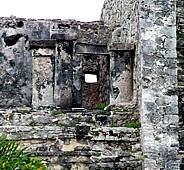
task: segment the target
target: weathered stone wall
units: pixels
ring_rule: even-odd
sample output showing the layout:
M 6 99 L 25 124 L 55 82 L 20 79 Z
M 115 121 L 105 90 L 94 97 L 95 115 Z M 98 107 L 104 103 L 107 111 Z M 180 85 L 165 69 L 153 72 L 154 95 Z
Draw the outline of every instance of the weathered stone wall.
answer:
M 137 40 L 137 34 L 138 14 L 138 0 L 105 0 L 104 5 L 102 10 L 101 19 L 103 22 L 113 28 L 114 30 L 112 37 L 112 41 L 117 42 L 131 43 L 135 43 Z
M 140 110 L 142 129 L 142 144 L 143 154 L 145 158 L 144 161 L 144 169 L 179 169 L 179 164 L 178 151 L 179 147 L 178 136 L 178 123 L 179 119 L 178 114 L 178 97 L 176 91 L 177 81 L 176 34 L 176 16 L 175 1 L 171 0 L 166 1 L 158 0 L 157 1 L 152 0 L 148 1 L 140 1 L 139 30 L 139 44 L 141 60 L 141 85 L 142 93 L 141 106 Z
M 38 110 L 34 108 L 28 108 L 0 109 L 0 134 L 7 134 L 9 139 L 16 139 L 27 145 L 46 161 L 51 169 L 93 169 L 171 169 L 178 170 L 180 162 L 178 155 L 179 146 L 178 133 L 178 97 L 176 91 L 178 85 L 180 120 L 182 126 L 183 120 L 183 65 L 183 0 L 177 1 L 177 23 L 178 49 L 176 55 L 176 5 L 174 0 L 151 0 L 147 1 L 131 0 L 105 0 L 100 22 L 83 23 L 71 20 L 67 21 L 53 20 L 30 20 L 11 18 L 0 18 L 0 25 L 0 107 L 28 106 L 32 105 L 44 110 Z M 85 79 L 85 74 L 93 74 L 97 76 L 99 82 L 92 84 L 86 84 Z M 86 110 L 79 107 L 94 108 L 96 104 L 111 104 L 103 110 Z M 180 128 L 180 140 L 181 158 L 183 153 L 183 129 Z M 59 106 L 70 110 L 53 109 L 50 106 Z M 177 53 L 178 55 L 178 75 L 177 72 Z M 45 110 L 43 104 L 51 109 Z
M 58 106 L 62 106 L 63 108 L 80 107 L 82 106 L 82 82 L 84 75 L 82 66 L 83 58 L 82 60 L 84 54 L 88 56 L 93 55 L 104 55 L 105 58 L 108 54 L 107 47 L 108 40 L 111 35 L 109 29 L 100 22 L 85 23 L 74 21 L 48 20 L 30 20 L 15 18 L 0 18 L 0 75 L 0 106 L 3 107 L 28 106 L 41 106 L 45 105 L 49 106 L 53 105 Z M 101 102 L 109 104 L 108 93 Z M 102 85 L 109 84 L 99 78 L 99 82 Z M 100 68 L 103 68 L 104 62 L 101 62 Z M 104 95 L 107 88 L 102 91 Z M 108 70 L 110 66 L 108 64 L 106 69 Z M 100 72 L 104 70 L 97 70 Z M 109 72 L 105 75 L 111 74 Z M 100 89 L 96 92 L 99 93 Z
M 179 118 L 178 117 L 178 100 L 176 92 L 177 80 L 176 40 L 176 16 L 175 1 L 152 0 L 148 1 L 114 0 L 115 1 L 106 0 L 102 13 L 101 19 L 114 30 L 112 34 L 112 41 L 119 42 L 125 42 L 126 44 L 133 43 L 136 45 L 134 64 L 135 64 L 134 69 L 134 81 L 137 83 L 133 85 L 135 90 L 136 85 L 139 89 L 138 96 L 138 100 L 140 103 L 140 110 L 142 129 L 142 146 L 144 158 L 144 169 L 179 169 L 178 149 L 179 147 L 177 130 Z
M 135 169 L 137 170 L 142 169 L 142 155 L 140 141 L 139 125 L 135 128 L 131 128 L 131 122 L 138 122 L 139 116 L 135 108 L 111 107 L 108 111 L 100 110 L 67 111 L 63 110 L 34 110 L 30 108 L 19 108 L 11 110 L 0 110 L 0 134 L 7 134 L 9 139 L 13 139 L 19 141 L 24 145 L 28 146 L 30 150 L 34 152 L 36 156 L 41 156 L 48 165 L 50 170 L 64 170 L 69 169 L 73 170 L 78 168 L 80 170 L 92 170 L 107 169 L 111 170 L 122 169 Z
M 142 152 L 140 146 L 140 133 L 139 113 L 137 109 L 136 103 L 131 103 L 133 95 L 134 44 L 127 45 L 123 43 L 111 42 L 112 29 L 100 22 L 84 23 L 75 21 L 45 20 L 28 20 L 16 18 L 1 18 L 0 40 L 2 45 L 0 49 L 1 59 L 1 73 L 0 78 L 1 84 L 0 97 L 0 134 L 6 134 L 9 139 L 14 139 L 24 144 L 29 146 L 30 150 L 35 151 L 35 155 L 40 156 L 45 160 L 51 170 L 82 169 L 98 170 L 99 169 L 142 169 Z M 128 104 L 120 107 L 110 106 L 100 110 L 85 110 L 86 108 L 93 109 L 98 105 L 98 109 L 110 104 L 110 94 L 113 94 L 118 100 L 119 104 L 123 102 Z M 95 74 L 97 77 L 97 83 L 85 83 L 85 74 Z M 111 87 L 111 82 L 118 84 L 118 88 Z M 62 109 L 51 110 L 57 106 Z M 26 109 L 25 106 L 33 106 Z M 117 60 L 121 60 L 120 64 Z
M 109 50 L 111 50 L 111 45 L 117 44 L 117 49 L 113 51 L 110 55 L 111 59 L 110 63 L 112 63 L 111 68 L 111 93 L 110 104 L 118 104 L 123 105 L 121 104 L 135 103 L 137 102 L 139 81 L 139 75 L 138 73 L 140 68 L 138 66 L 139 59 L 136 47 L 137 45 L 138 36 L 137 32 L 138 26 L 138 0 L 106 0 L 103 7 L 101 16 L 101 20 L 112 30 L 112 37 L 109 43 Z M 118 44 L 123 44 L 124 46 L 123 48 Z M 118 68 L 121 64 L 124 67 Z M 118 62 L 122 62 L 119 66 Z M 120 60 L 121 57 L 121 61 Z

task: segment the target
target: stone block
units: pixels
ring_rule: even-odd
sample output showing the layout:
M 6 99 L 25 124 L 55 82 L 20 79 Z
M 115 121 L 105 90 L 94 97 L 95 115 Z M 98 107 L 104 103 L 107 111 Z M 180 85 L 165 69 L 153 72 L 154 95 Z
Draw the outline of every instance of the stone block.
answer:
M 75 52 L 78 54 L 96 54 L 103 55 L 107 55 L 109 54 L 107 48 L 107 46 L 105 45 L 87 44 L 85 43 L 77 43 L 75 46 Z
M 70 33 L 65 33 L 53 34 L 51 35 L 51 39 L 53 39 L 61 41 L 61 40 L 64 41 L 74 41 L 78 39 L 78 35 L 75 31 L 75 33 L 72 33 L 68 32 Z
M 56 40 L 50 39 L 45 40 L 47 39 L 42 39 L 40 40 L 30 40 L 29 43 L 30 49 L 35 48 L 55 48 L 56 44 Z
M 130 44 L 126 43 L 128 44 L 124 43 L 112 43 L 111 45 L 110 43 L 108 47 L 109 51 L 134 51 L 135 49 L 135 44 L 128 43 Z

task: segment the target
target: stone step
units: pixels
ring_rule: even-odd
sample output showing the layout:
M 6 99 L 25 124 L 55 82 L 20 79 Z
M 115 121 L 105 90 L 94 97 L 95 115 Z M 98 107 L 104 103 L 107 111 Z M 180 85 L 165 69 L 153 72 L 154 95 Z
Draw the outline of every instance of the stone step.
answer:
M 140 142 L 140 134 L 139 129 L 130 128 L 122 127 L 92 127 L 83 125 L 79 125 L 75 127 L 46 126 L 0 126 L 0 134 L 7 134 L 8 139 L 19 141 L 23 146 L 27 146 L 29 151 L 33 152 L 35 156 L 39 156 L 43 158 L 47 162 L 48 162 L 47 158 L 55 157 L 56 163 L 57 164 L 67 165 L 75 163 L 79 163 L 86 164 L 92 168 L 106 168 L 109 166 L 113 168 L 118 168 L 127 166 L 128 167 L 135 166 L 135 165 L 141 169 L 142 155 L 141 147 Z M 113 164 L 116 163 L 116 166 Z
M 7 125 L 14 126 L 46 126 L 53 126 L 74 127 L 75 125 L 82 124 L 87 124 L 90 126 L 107 126 L 111 127 L 113 126 L 117 127 L 126 126 L 129 124 L 134 123 L 138 125 L 139 120 L 139 116 L 138 114 L 134 114 L 132 111 L 128 110 L 122 110 L 124 111 L 119 110 L 109 111 L 99 110 L 87 111 L 75 112 L 62 110 L 52 111 L 35 111 L 25 110 L 21 109 L 23 110 L 0 110 L 0 125 L 3 126 Z
M 75 138 L 79 140 L 85 138 L 83 139 L 89 138 L 93 141 L 116 141 L 121 142 L 119 141 L 135 142 L 139 141 L 140 132 L 138 128 L 134 129 L 135 128 L 117 127 L 99 127 L 97 128 L 91 127 L 87 125 L 78 125 L 75 127 L 70 127 L 50 126 L 11 126 L 5 125 L 7 126 L 0 126 L 0 135 L 4 134 L 8 134 L 8 138 L 10 139 L 17 140 L 36 140 L 41 139 L 45 140 L 46 139 L 50 140 L 55 139 L 68 139 Z
M 178 86 L 179 88 L 183 88 L 184 86 L 184 82 L 178 82 Z
M 76 128 L 74 127 L 68 127 L 52 126 L 15 126 L 11 126 L 8 125 L 4 126 L 0 126 L 0 135 L 7 134 L 8 134 L 7 137 L 12 140 L 18 140 L 16 141 L 25 140 L 37 140 L 41 139 L 46 140 L 46 139 L 50 140 L 54 139 L 58 139 L 62 138 L 62 139 L 66 138 L 70 139 L 71 138 L 75 138 L 76 136 L 74 132 L 76 131 Z
M 29 151 L 33 152 L 35 156 L 41 156 L 45 162 L 51 162 L 58 165 L 62 165 L 66 169 L 74 164 L 82 164 L 83 166 L 93 170 L 98 169 L 104 169 L 115 170 L 125 168 L 130 169 L 135 166 L 137 170 L 141 169 L 142 159 L 142 154 L 140 142 L 139 116 L 137 115 L 134 107 L 130 108 L 122 108 L 118 107 L 110 110 L 82 110 L 78 109 L 73 111 L 57 109 L 58 110 L 33 110 L 29 108 L 19 108 L 12 110 L 0 110 L 0 135 L 7 134 L 8 139 L 19 141 L 23 146 L 27 146 Z M 52 164 L 50 166 L 52 170 Z
M 91 140 L 96 141 L 115 141 L 122 142 L 124 141 L 132 143 L 135 142 L 135 143 L 139 141 L 140 139 L 140 133 L 139 129 L 130 128 L 122 127 L 112 127 L 114 128 L 108 127 L 100 127 L 102 128 L 91 129 L 91 133 L 93 137 L 92 138 Z

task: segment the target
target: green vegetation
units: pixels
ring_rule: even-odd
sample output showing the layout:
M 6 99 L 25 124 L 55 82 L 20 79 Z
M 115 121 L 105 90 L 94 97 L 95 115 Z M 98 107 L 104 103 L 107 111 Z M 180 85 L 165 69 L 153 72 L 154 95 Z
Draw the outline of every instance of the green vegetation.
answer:
M 107 110 L 103 110 L 103 115 L 105 115 L 110 116 L 111 114 L 111 112 Z
M 26 147 L 22 148 L 20 148 L 20 144 L 14 141 L 8 141 L 6 136 L 4 135 L 2 136 L 0 136 L 0 169 L 3 170 L 45 170 L 47 169 L 46 165 L 42 163 L 40 158 L 31 158 L 31 153 L 25 153 Z
M 53 111 L 52 112 L 53 115 L 57 115 L 64 114 L 64 113 L 61 109 L 57 109 Z
M 180 38 L 184 38 L 184 33 L 182 34 L 177 34 L 177 37 Z
M 141 127 L 141 123 L 138 121 L 132 120 L 134 121 L 127 122 L 125 125 L 125 127 L 130 128 L 140 128 Z
M 99 136 L 99 131 L 90 131 L 90 134 L 94 136 Z
M 148 158 L 148 155 L 144 155 L 144 158 Z
M 37 126 L 38 125 L 37 122 L 33 121 L 28 124 L 31 126 Z
M 110 108 L 109 106 L 103 103 L 99 103 L 95 105 L 95 108 L 99 110 L 103 110 L 103 114 L 106 115 L 111 115 Z
M 104 109 L 108 106 L 107 105 L 103 103 L 99 103 L 95 105 L 95 108 L 98 109 Z
M 162 139 L 160 137 L 156 136 L 155 139 L 156 141 L 160 141 Z

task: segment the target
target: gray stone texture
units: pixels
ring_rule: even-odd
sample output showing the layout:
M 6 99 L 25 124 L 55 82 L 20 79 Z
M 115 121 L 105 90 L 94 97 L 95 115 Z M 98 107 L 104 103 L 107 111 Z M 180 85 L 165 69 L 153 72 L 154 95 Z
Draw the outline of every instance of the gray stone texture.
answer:
M 137 51 L 135 51 L 135 46 L 137 46 L 138 34 L 138 0 L 105 0 L 101 16 L 101 20 L 112 29 L 112 36 L 108 47 L 111 52 L 110 56 L 111 69 L 110 67 L 111 75 L 111 89 L 110 104 L 126 105 L 130 103 L 137 103 L 138 92 L 139 74 L 138 75 L 139 69 Z M 121 58 L 121 61 L 118 60 Z M 123 64 L 118 64 L 121 63 Z
M 40 156 L 47 164 L 51 170 L 56 169 L 65 169 L 75 167 L 81 170 L 82 167 L 88 169 L 120 169 L 142 169 L 142 155 L 140 143 L 140 128 L 130 128 L 126 127 L 127 122 L 138 121 L 139 117 L 135 111 L 135 108 L 125 108 L 121 107 L 115 108 L 111 107 L 109 112 L 102 110 L 88 110 L 79 112 L 75 112 L 64 110 L 56 115 L 54 110 L 50 109 L 34 110 L 31 108 L 3 109 L 0 110 L 0 134 L 7 134 L 9 139 L 17 140 L 25 146 L 28 146 L 30 151 L 32 151 L 36 156 Z
M 184 165 L 183 157 L 184 153 L 184 131 L 183 126 L 184 118 L 183 114 L 184 102 L 183 59 L 184 31 L 183 0 L 176 1 L 172 0 L 150 0 L 146 1 L 136 0 L 105 0 L 100 21 L 86 23 L 73 20 L 40 20 L 24 19 L 13 17 L 0 19 L 0 134 L 7 134 L 8 138 L 19 141 L 44 160 L 51 170 L 65 170 L 69 169 L 90 170 L 115 170 L 128 169 L 137 170 L 141 169 L 150 170 L 176 170 L 183 169 Z M 85 80 L 85 74 L 93 74 L 97 76 L 97 82 L 89 84 Z M 103 110 L 95 106 L 106 106 Z
M 174 89 L 177 85 L 176 45 L 176 20 L 175 1 L 170 0 L 166 1 L 151 1 L 140 1 L 139 30 L 139 46 L 138 46 L 141 59 L 141 66 L 142 70 L 141 77 L 141 94 L 142 98 L 140 107 L 141 111 L 142 137 L 142 144 L 143 154 L 145 158 L 144 161 L 144 169 L 179 169 L 178 146 L 179 146 L 177 128 L 179 119 L 177 115 L 178 109 L 173 109 L 178 106 L 177 102 L 178 98 L 176 93 L 171 93 L 170 89 Z M 151 64 L 147 61 L 151 60 Z M 168 108 L 172 105 L 172 109 Z M 164 112 L 160 112 L 163 108 Z
M 137 82 L 133 86 L 133 94 L 135 94 L 138 89 L 137 95 L 132 95 L 138 97 L 138 101 L 140 106 L 140 110 L 142 129 L 141 133 L 142 137 L 142 147 L 144 160 L 143 169 L 179 169 L 178 148 L 179 145 L 177 132 L 179 119 L 178 114 L 177 80 L 177 69 L 176 46 L 176 16 L 175 1 L 149 0 L 150 1 L 113 0 L 115 1 L 106 0 L 102 11 L 101 20 L 102 20 L 113 29 L 111 43 L 134 43 L 136 46 L 135 57 L 133 60 L 135 65 L 133 72 L 133 81 Z M 181 22 L 183 18 L 183 1 L 177 1 L 177 9 L 180 16 L 177 20 Z M 116 92 L 119 93 L 120 88 L 116 88 Z M 181 31 L 182 24 L 181 23 L 180 29 Z M 182 67 L 182 63 L 178 66 Z
M 1 73 L 0 108 L 0 134 L 7 134 L 9 139 L 13 139 L 19 141 L 24 145 L 29 146 L 29 149 L 35 153 L 35 156 L 41 156 L 51 170 L 70 169 L 90 169 L 94 170 L 103 169 L 142 169 L 142 154 L 140 142 L 140 127 L 138 110 L 135 103 L 131 103 L 127 106 L 107 106 L 110 102 L 110 94 L 116 95 L 119 104 L 125 101 L 128 102 L 132 100 L 133 70 L 133 57 L 134 45 L 121 43 L 117 44 L 110 42 L 112 34 L 112 29 L 105 25 L 102 21 L 87 23 L 80 22 L 72 20 L 63 21 L 59 20 L 28 20 L 27 19 L 14 18 L 0 18 L 1 27 L 0 34 Z M 97 75 L 97 83 L 87 84 L 84 78 L 85 74 L 93 74 Z M 120 79 L 121 83 L 117 87 L 120 93 L 112 92 L 111 83 L 112 78 L 115 85 Z M 90 110 L 96 108 L 97 104 L 108 107 L 100 110 Z M 114 66 L 111 57 L 117 58 Z M 73 107 L 81 110 L 77 112 Z M 122 63 L 117 63 L 120 58 Z M 124 85 L 123 91 L 120 85 Z M 114 69 L 118 73 L 113 73 Z M 113 57 L 110 53 L 114 53 Z
M 1 69 L 0 70 L 1 75 L 0 84 L 1 89 L 0 92 L 0 107 L 32 106 L 38 107 L 42 105 L 53 106 L 51 105 L 60 106 L 63 108 L 80 107 L 82 106 L 82 102 L 80 102 L 82 93 L 82 82 L 84 75 L 83 68 L 82 70 L 83 55 L 85 54 L 90 56 L 92 54 L 96 55 L 101 54 L 108 55 L 107 45 L 111 32 L 103 23 L 99 21 L 97 22 L 85 23 L 72 20 L 65 21 L 57 20 L 29 20 L 12 17 L 10 18 L 0 18 L 0 62 Z M 106 88 L 104 89 L 98 89 L 98 94 L 100 91 L 105 93 Z M 103 68 L 104 61 L 100 63 L 100 68 Z M 102 81 L 101 85 L 106 83 L 109 88 L 109 83 Z M 108 98 L 103 102 L 109 104 Z M 75 60 L 75 55 L 79 54 L 81 54 Z M 106 64 L 107 68 L 110 66 Z

